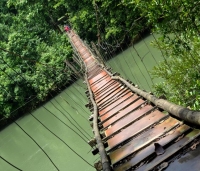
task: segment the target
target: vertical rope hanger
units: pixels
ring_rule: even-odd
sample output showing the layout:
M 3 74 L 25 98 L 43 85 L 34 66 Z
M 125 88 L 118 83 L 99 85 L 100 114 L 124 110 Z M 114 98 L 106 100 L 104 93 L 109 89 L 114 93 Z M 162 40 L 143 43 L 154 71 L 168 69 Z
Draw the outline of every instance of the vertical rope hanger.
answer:
M 131 68 L 130 70 L 130 66 L 127 64 L 129 64 L 127 60 L 126 59 L 125 57 L 124 61 L 125 59 L 126 64 L 129 68 L 129 70 L 131 71 L 131 73 L 132 76 L 138 85 L 138 82 L 141 87 L 142 86 L 141 83 L 139 83 L 140 81 L 136 79 L 135 75 L 133 74 Z M 134 62 L 135 60 L 136 65 L 142 74 L 145 80 L 146 81 L 149 88 L 150 89 L 151 89 L 148 81 L 144 75 L 142 71 L 139 67 L 134 57 L 133 58 Z M 127 77 L 126 72 L 123 71 L 122 66 L 118 66 L 118 64 L 115 65 L 120 68 L 120 69 L 128 79 L 128 75 Z M 134 21 L 134 23 L 143 19 L 144 18 L 140 17 Z M 144 66 L 147 71 L 148 75 L 150 74 L 149 73 L 146 66 L 143 61 L 142 62 Z M 95 9 L 98 10 L 99 13 L 101 13 L 98 8 L 96 4 L 95 5 Z M 133 29 L 134 28 L 130 28 L 128 32 L 131 32 L 129 31 Z M 120 48 L 122 52 L 124 51 L 120 46 Z M 153 79 L 149 76 L 150 78 L 152 83 L 153 83 L 152 80 Z M 100 29 L 100 26 L 98 26 L 98 29 Z M 136 48 L 135 50 L 138 55 Z M 131 51 L 131 55 L 134 56 L 132 53 Z M 118 43 L 118 44 L 120 43 L 116 40 Z M 119 61 L 119 65 L 121 65 L 120 63 Z M 114 62 L 116 62 L 115 59 Z M 134 25 L 133 23 L 132 26 Z M 127 43 L 126 44 L 128 47 Z M 116 39 L 115 37 L 114 39 Z M 97 11 L 96 12 L 97 14 Z M 139 56 L 140 58 L 140 55 Z

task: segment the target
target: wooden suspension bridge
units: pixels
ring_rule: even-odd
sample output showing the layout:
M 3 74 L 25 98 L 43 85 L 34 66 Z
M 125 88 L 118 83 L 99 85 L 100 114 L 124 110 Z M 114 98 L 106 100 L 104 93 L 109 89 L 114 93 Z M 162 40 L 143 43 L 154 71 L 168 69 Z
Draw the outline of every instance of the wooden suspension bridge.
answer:
M 86 68 L 85 78 L 88 88 L 87 95 L 90 101 L 87 105 L 93 113 L 89 119 L 91 121 L 95 138 L 88 143 L 94 148 L 93 153 L 94 155 L 99 153 L 101 160 L 96 166 L 97 170 L 102 170 L 107 171 L 112 170 L 116 171 L 133 170 L 139 171 L 158 170 L 179 170 L 186 171 L 190 170 L 195 171 L 200 170 L 200 163 L 198 162 L 200 159 L 200 149 L 198 145 L 200 141 L 200 131 L 198 127 L 200 124 L 200 112 L 191 110 L 171 103 L 163 99 L 159 99 L 150 94 L 139 89 L 132 83 L 122 78 L 115 74 L 110 73 L 108 69 L 99 62 L 75 32 L 72 30 L 67 33 L 73 47 L 76 52 L 82 60 Z

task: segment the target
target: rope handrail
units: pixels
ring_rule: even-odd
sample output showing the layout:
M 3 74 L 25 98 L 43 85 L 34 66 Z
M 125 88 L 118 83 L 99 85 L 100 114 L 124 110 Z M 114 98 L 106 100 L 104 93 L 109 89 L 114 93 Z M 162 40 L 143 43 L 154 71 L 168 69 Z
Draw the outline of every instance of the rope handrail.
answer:
M 151 94 L 141 90 L 137 88 L 124 79 L 118 76 L 113 76 L 110 78 L 121 81 L 122 82 L 134 92 L 141 96 L 145 98 L 160 108 L 168 112 L 172 115 L 184 121 L 194 124 L 198 126 L 200 126 L 200 111 L 197 111 L 191 110 L 182 106 L 178 105 L 175 104 L 163 99 L 160 99 Z
M 111 171 L 111 168 L 110 163 L 105 150 L 100 134 L 98 126 L 98 111 L 97 106 L 94 100 L 92 91 L 91 90 L 87 79 L 87 75 L 86 74 L 85 79 L 87 84 L 90 97 L 90 99 L 93 105 L 93 129 L 95 137 L 95 138 L 99 152 L 99 153 L 101 157 L 101 161 L 103 169 L 103 171 Z

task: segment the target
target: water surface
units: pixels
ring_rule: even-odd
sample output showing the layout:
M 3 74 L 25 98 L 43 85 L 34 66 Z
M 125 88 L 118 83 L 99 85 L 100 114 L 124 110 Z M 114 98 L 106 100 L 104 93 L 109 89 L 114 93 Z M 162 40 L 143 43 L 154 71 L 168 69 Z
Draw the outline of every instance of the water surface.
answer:
M 153 78 L 151 74 L 149 73 L 152 71 L 153 67 L 163 60 L 163 57 L 160 51 L 152 46 L 150 42 L 155 41 L 154 37 L 159 37 L 159 35 L 149 35 L 139 42 L 134 45 L 134 46 L 130 47 L 122 52 L 114 58 L 108 61 L 109 66 L 115 71 L 119 73 L 120 73 L 123 78 L 131 80 L 133 83 L 139 85 L 140 88 L 147 91 L 151 91 L 152 93 L 153 89 L 152 88 L 154 84 L 163 81 L 159 78 Z
M 79 80 L 43 106 L 39 108 L 32 113 L 33 115 L 28 114 L 16 121 L 20 126 L 20 127 L 13 123 L 0 132 L 0 155 L 11 163 L 24 171 L 53 171 L 57 169 L 54 166 L 44 153 L 28 135 L 29 135 L 41 146 L 58 168 L 62 171 L 92 171 L 96 170 L 85 162 L 70 149 L 71 148 L 88 162 L 92 165 L 97 161 L 98 156 L 93 156 L 90 150 L 90 146 L 84 141 L 87 141 L 93 137 L 92 129 L 88 120 L 87 119 L 91 114 L 88 109 L 83 106 L 87 103 L 87 99 L 84 93 L 86 89 L 85 85 Z M 108 64 L 112 67 L 114 71 L 120 72 L 123 77 L 132 81 L 143 89 L 151 92 L 152 85 L 161 79 L 156 79 L 152 80 L 149 72 L 158 62 L 162 60 L 162 56 L 158 50 L 150 46 L 150 42 L 154 39 L 152 36 L 148 36 L 142 41 L 124 51 L 108 62 Z M 17 170 L 1 159 L 0 160 L 1 171 L 15 171 Z M 73 132 L 76 131 L 79 135 Z M 65 143 L 60 140 L 61 138 Z M 38 119 L 37 121 L 34 117 Z M 59 140 L 56 136 L 60 138 Z
M 88 102 L 84 94 L 85 88 L 81 80 L 79 80 L 53 99 L 32 113 L 40 122 L 37 121 L 33 116 L 29 114 L 17 120 L 17 123 L 27 132 L 25 133 L 14 123 L 9 126 L 0 132 L 0 156 L 1 156 L 19 168 L 25 171 L 54 171 L 56 169 L 50 161 L 31 138 L 27 135 L 30 135 L 44 150 L 50 157 L 57 167 L 61 170 L 77 171 L 80 170 L 90 171 L 94 169 L 86 163 L 72 151 L 69 149 L 71 148 L 91 164 L 93 164 L 97 157 L 92 155 L 90 151 L 90 146 L 84 141 L 86 141 L 93 137 L 91 128 L 87 119 L 91 113 L 83 106 Z M 11 171 L 17 170 L 12 167 L 1 159 L 0 160 L 1 171 Z M 81 135 L 85 140 L 80 139 L 79 135 L 75 134 L 70 128 L 72 128 Z M 55 136 L 55 134 L 70 146 L 70 148 Z M 70 118 L 71 122 L 64 116 L 64 114 Z M 77 125 L 71 118 L 75 119 L 79 125 Z M 72 123 L 76 124 L 77 129 Z M 43 123 L 48 129 L 44 128 Z M 51 130 L 54 134 L 52 135 Z M 65 123 L 64 125 L 61 121 Z M 79 130 L 83 132 L 82 134 Z M 70 113 L 71 117 L 69 117 Z M 83 136 L 84 132 L 85 136 Z

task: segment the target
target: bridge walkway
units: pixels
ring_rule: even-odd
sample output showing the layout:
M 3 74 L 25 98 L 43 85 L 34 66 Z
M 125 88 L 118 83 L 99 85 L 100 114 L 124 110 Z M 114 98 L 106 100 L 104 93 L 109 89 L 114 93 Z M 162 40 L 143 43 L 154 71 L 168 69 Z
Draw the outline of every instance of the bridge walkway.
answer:
M 97 61 L 94 56 L 74 31 L 72 30 L 68 35 L 74 48 L 82 59 L 86 68 L 86 81 L 88 84 L 88 88 L 92 94 L 93 99 L 97 107 L 98 121 L 98 128 L 101 135 L 101 140 L 105 148 L 106 154 L 110 163 L 112 170 L 116 171 L 133 170 L 139 171 L 156 170 L 180 170 L 184 171 L 188 170 L 197 171 L 200 167 L 200 162 L 197 161 L 200 159 L 200 150 L 198 146 L 199 142 L 200 130 L 192 128 L 183 121 L 174 117 L 172 117 L 170 113 L 154 104 L 144 97 L 133 91 L 121 80 L 114 79 L 114 76 Z M 92 112 L 95 108 L 91 102 L 88 105 Z M 104 160 L 102 160 L 102 165 L 104 166 Z M 131 83 L 133 87 L 135 86 Z

